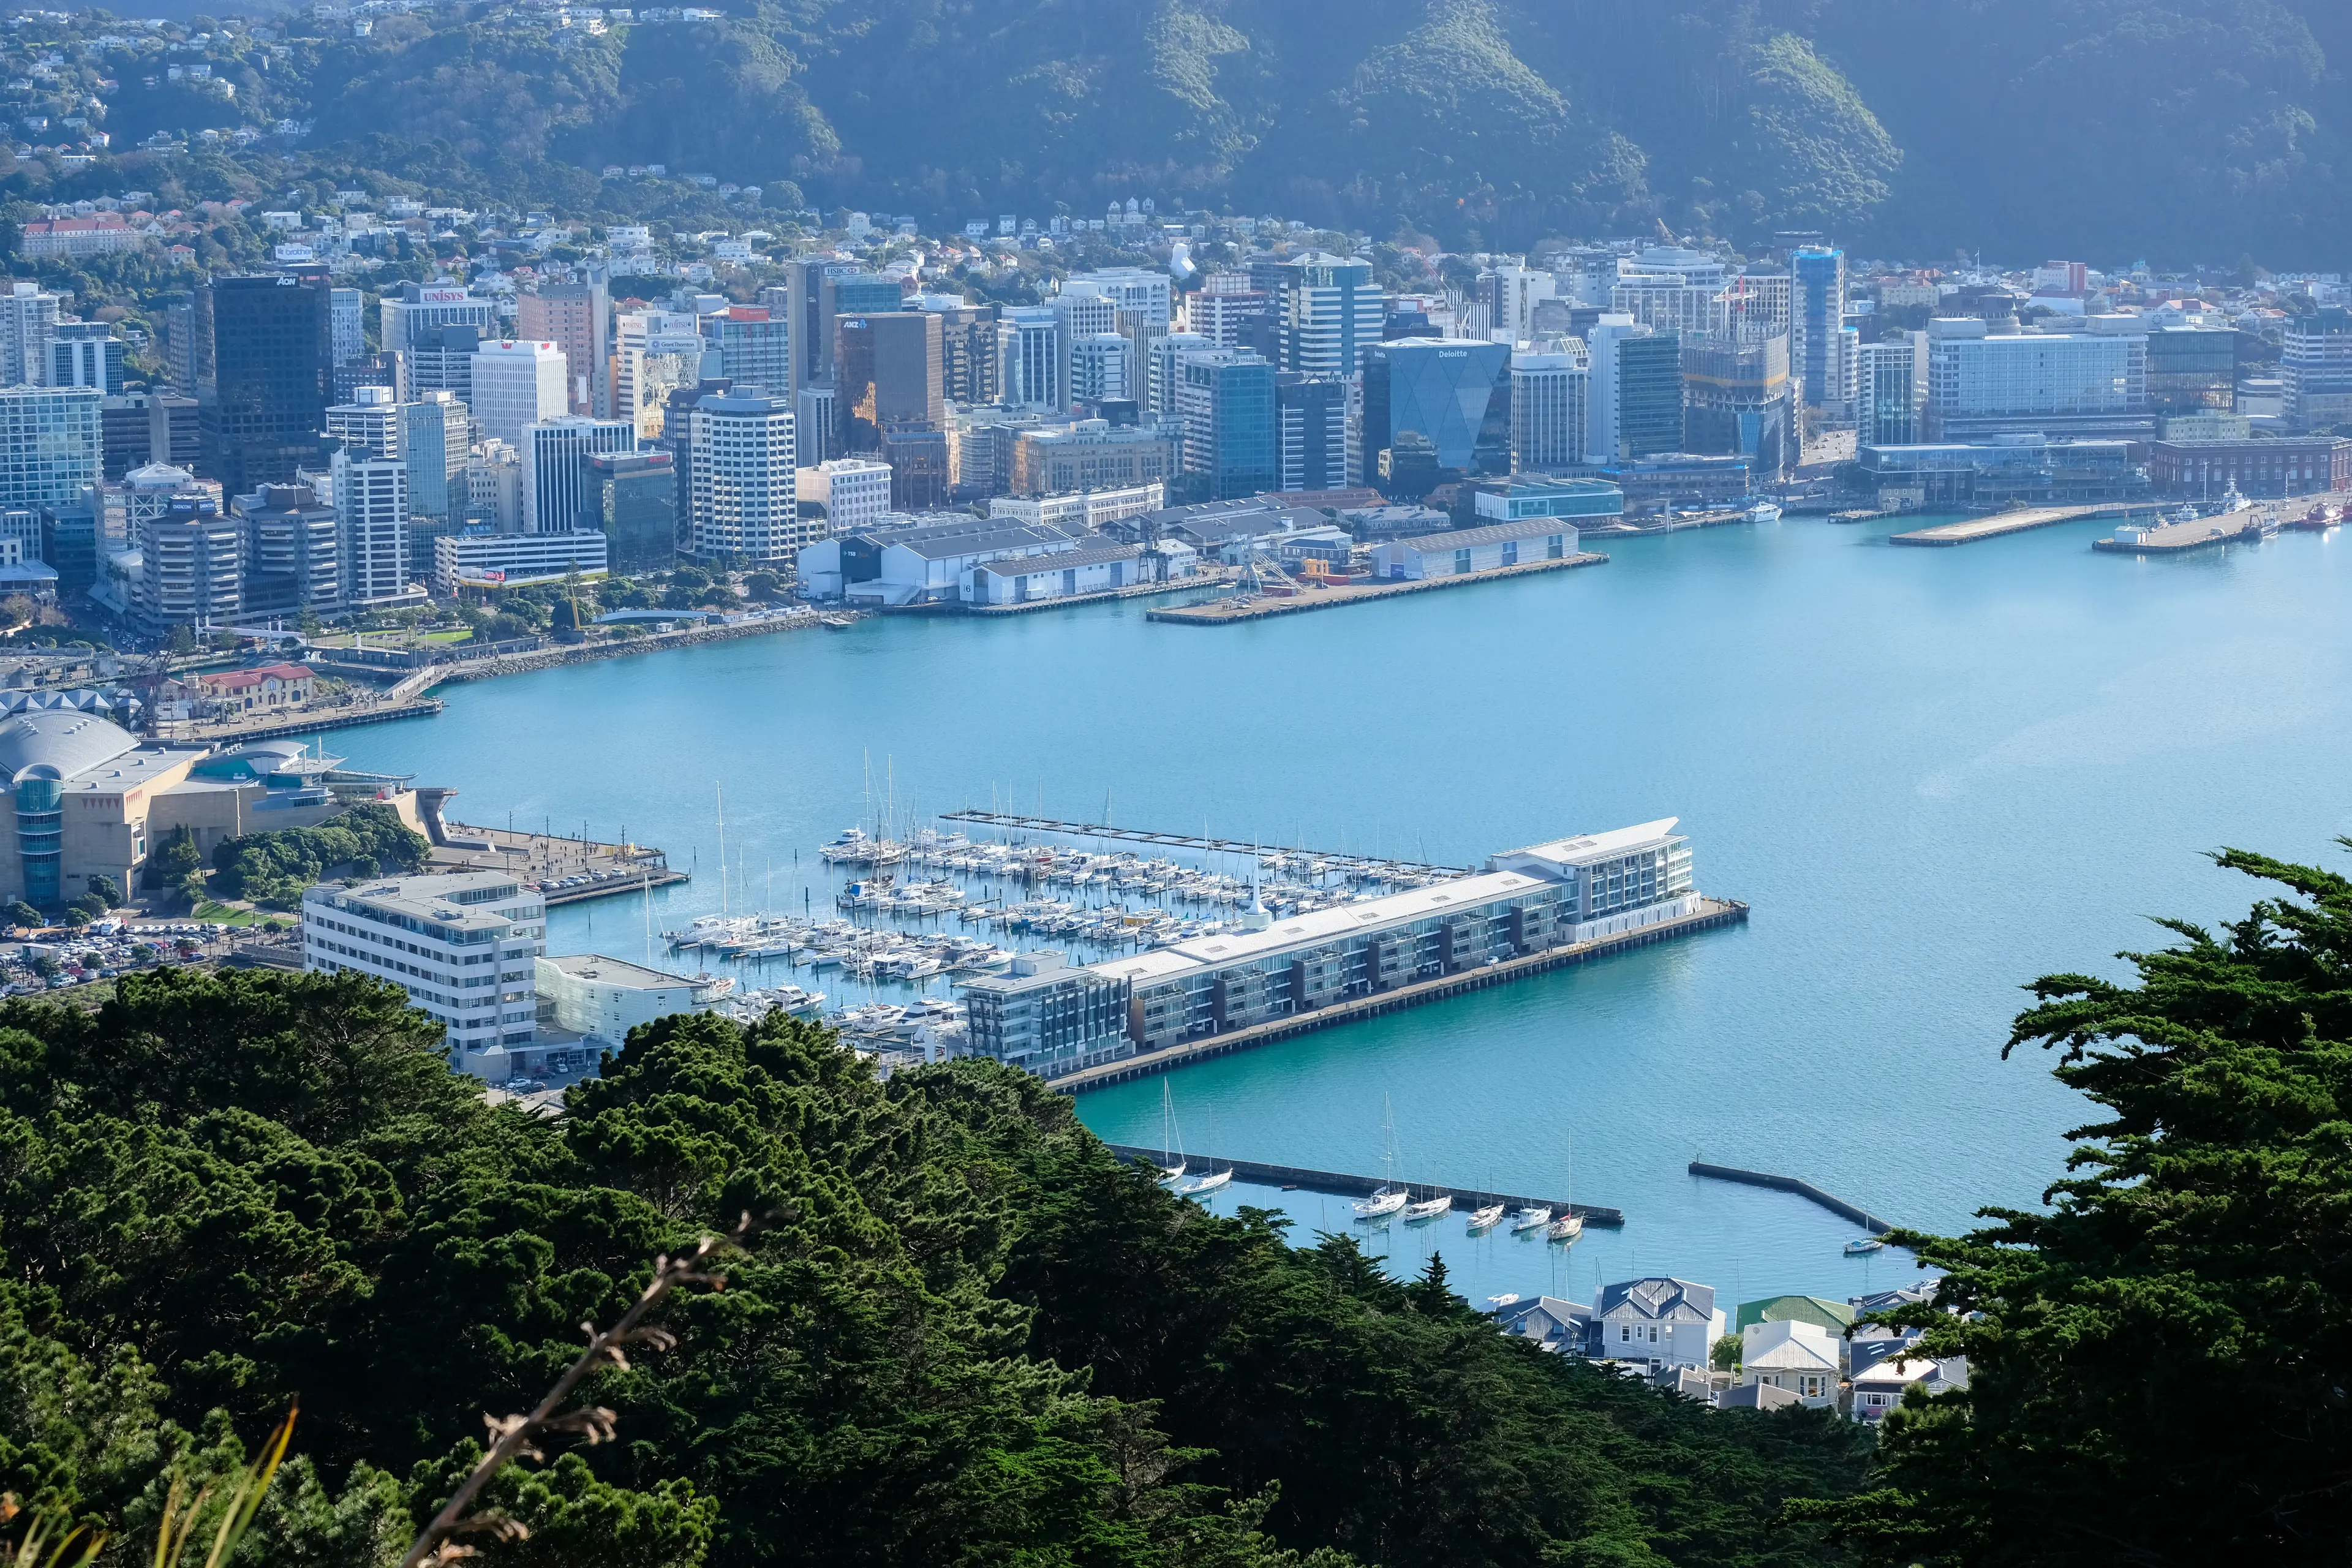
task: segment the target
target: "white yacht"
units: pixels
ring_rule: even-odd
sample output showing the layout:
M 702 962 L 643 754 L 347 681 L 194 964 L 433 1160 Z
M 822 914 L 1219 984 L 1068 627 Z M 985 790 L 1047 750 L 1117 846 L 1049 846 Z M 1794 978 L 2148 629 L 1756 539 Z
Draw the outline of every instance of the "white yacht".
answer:
M 1776 522 L 1781 519 L 1782 510 L 1778 504 L 1769 500 L 1759 499 L 1747 508 L 1744 515 L 1747 521 L 1757 523 Z
M 1443 1195 L 1418 1202 L 1408 1203 L 1403 1211 L 1403 1216 L 1408 1223 L 1423 1223 L 1436 1218 L 1453 1208 L 1451 1195 Z
M 1581 1237 L 1584 1227 L 1584 1221 L 1571 1211 L 1560 1215 L 1551 1220 L 1547 1227 L 1547 1238 L 1553 1242 L 1572 1244 Z
M 1234 1172 L 1230 1168 L 1205 1175 L 1182 1190 L 1188 1195 L 1202 1194 L 1218 1190 L 1230 1184 L 1234 1179 Z
M 1475 1209 L 1468 1220 L 1466 1230 L 1470 1235 L 1480 1235 L 1491 1229 L 1502 1220 L 1506 1213 L 1506 1206 L 1498 1202 Z
M 1357 1216 L 1366 1220 L 1388 1217 L 1405 1208 L 1411 1200 L 1408 1193 L 1401 1188 L 1391 1186 L 1378 1190 L 1369 1197 L 1353 1205 Z
M 1521 1209 L 1513 1218 L 1511 1227 L 1514 1234 L 1544 1228 L 1549 1224 L 1553 1216 L 1551 1208 L 1537 1206 Z

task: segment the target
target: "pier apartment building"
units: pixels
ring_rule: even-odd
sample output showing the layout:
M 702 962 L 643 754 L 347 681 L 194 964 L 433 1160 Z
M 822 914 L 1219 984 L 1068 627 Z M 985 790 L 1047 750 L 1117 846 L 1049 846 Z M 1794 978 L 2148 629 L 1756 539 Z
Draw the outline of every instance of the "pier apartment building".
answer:
M 1561 946 L 1614 936 L 1698 912 L 1688 843 L 1670 818 L 1601 834 L 1573 837 L 1494 855 L 1483 873 L 1278 921 L 1254 910 L 1243 931 L 1209 935 L 1129 957 L 1074 968 L 1054 952 L 1024 953 L 1005 974 L 968 981 L 957 989 L 968 1006 L 971 1048 L 1049 1078 Z

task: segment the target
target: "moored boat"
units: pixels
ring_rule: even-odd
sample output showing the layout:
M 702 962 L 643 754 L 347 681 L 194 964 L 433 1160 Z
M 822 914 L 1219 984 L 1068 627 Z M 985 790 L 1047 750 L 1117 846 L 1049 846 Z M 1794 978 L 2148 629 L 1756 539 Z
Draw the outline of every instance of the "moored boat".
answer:
M 1443 1195 L 1418 1202 L 1408 1203 L 1403 1209 L 1403 1216 L 1408 1223 L 1422 1223 L 1432 1220 L 1451 1210 L 1452 1199 L 1450 1195 Z
M 1549 1222 L 1546 1231 L 1548 1241 L 1571 1245 L 1581 1237 L 1585 1225 L 1581 1217 L 1571 1211 L 1558 1215 Z
M 1864 1256 L 1883 1249 L 1885 1244 L 1879 1237 L 1870 1236 L 1849 1240 L 1844 1246 L 1843 1250 L 1846 1256 Z
M 1353 1205 L 1357 1215 L 1363 1219 L 1385 1218 L 1405 1208 L 1411 1200 L 1408 1193 L 1401 1188 L 1384 1187 Z
M 1547 1227 L 1553 1217 L 1551 1210 L 1548 1207 L 1529 1207 L 1521 1209 L 1512 1219 L 1511 1228 L 1514 1234 Z
M 1477 1235 L 1491 1229 L 1502 1220 L 1507 1211 L 1504 1204 L 1495 1203 L 1475 1210 L 1467 1222 L 1466 1229 L 1469 1234 Z

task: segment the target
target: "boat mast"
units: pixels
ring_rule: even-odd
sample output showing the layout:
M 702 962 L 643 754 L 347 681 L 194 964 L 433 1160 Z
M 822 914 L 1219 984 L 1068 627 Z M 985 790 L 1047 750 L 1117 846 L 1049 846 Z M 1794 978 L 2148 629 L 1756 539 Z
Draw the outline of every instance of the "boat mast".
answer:
M 720 875 L 721 913 L 722 918 L 728 914 L 727 872 L 724 852 L 723 788 L 715 780 L 714 786 L 718 809 L 719 867 Z

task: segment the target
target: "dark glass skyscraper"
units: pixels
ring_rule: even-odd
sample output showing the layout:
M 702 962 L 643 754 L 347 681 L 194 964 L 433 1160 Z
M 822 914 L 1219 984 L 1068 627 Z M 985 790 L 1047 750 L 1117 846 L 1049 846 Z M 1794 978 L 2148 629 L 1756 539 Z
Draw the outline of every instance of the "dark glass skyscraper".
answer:
M 1510 471 L 1510 348 L 1499 342 L 1422 337 L 1373 343 L 1364 353 L 1360 483 L 1377 485 L 1395 494 L 1425 494 L 1436 485 L 1478 475 L 1505 475 Z
M 849 452 L 879 452 L 885 431 L 944 429 L 942 331 L 939 315 L 923 311 L 894 312 L 843 316 L 838 322 L 835 363 L 838 405 L 845 447 Z
M 320 271 L 212 279 L 195 292 L 196 385 L 205 468 L 233 497 L 267 483 L 290 481 L 299 462 L 316 458 L 332 378 L 331 294 L 328 274 Z

